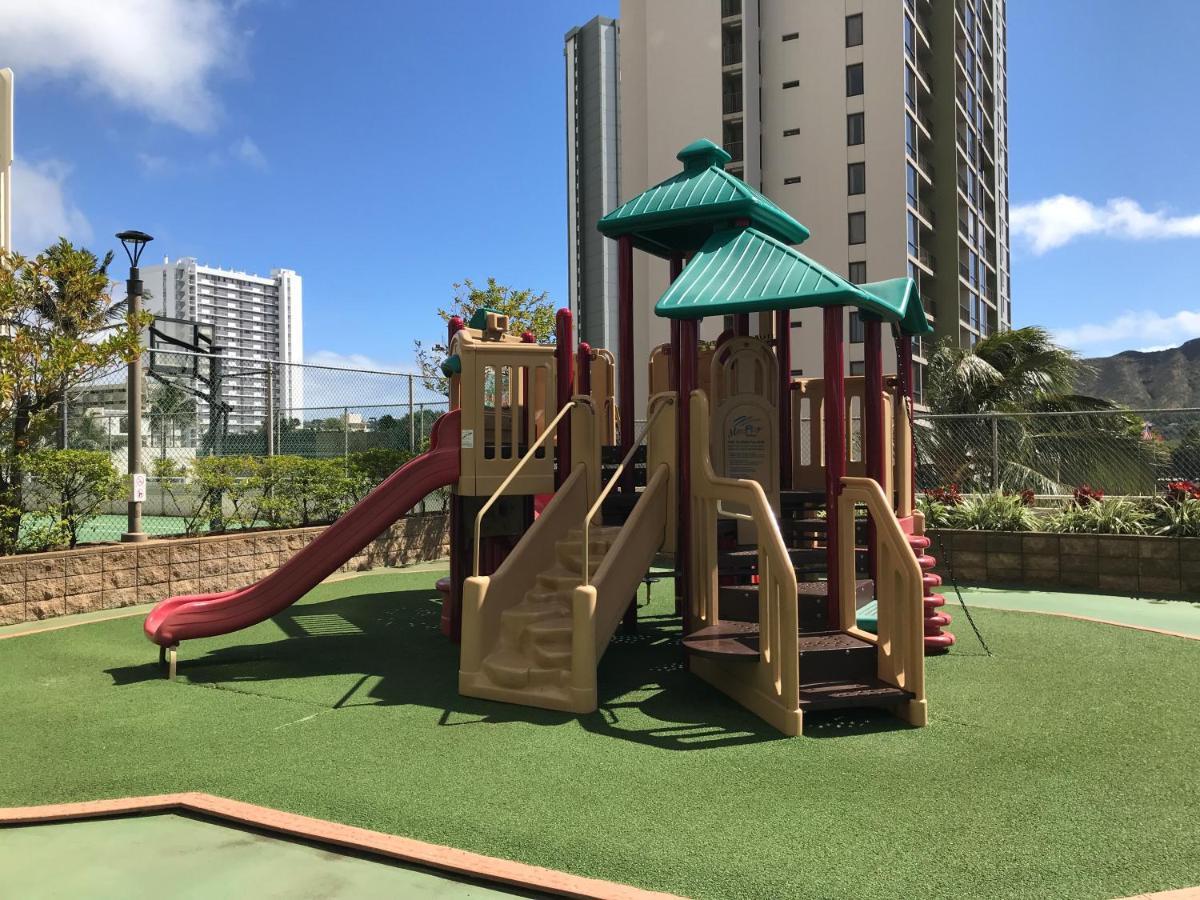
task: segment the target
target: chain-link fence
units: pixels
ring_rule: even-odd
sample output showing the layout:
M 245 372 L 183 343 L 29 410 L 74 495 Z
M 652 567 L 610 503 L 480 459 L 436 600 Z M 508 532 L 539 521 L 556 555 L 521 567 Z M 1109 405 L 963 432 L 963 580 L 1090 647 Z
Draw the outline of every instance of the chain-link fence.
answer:
M 961 491 L 973 493 L 1030 490 L 1041 496 L 1070 496 L 1076 487 L 1086 484 L 1115 495 L 1152 496 L 1161 492 L 1166 482 L 1177 480 L 1200 481 L 1200 409 L 1166 409 L 964 415 L 917 415 L 914 425 L 918 491 L 956 484 Z
M 282 363 L 260 358 L 157 349 L 145 351 L 142 365 L 141 462 L 148 479 L 142 530 L 154 535 L 200 533 L 237 528 L 321 524 L 335 518 L 402 463 L 427 447 L 433 423 L 447 408 L 446 396 L 430 389 L 419 375 L 318 365 Z M 59 448 L 104 451 L 116 473 L 127 472 L 130 424 L 126 409 L 126 369 L 121 369 L 72 390 L 63 407 L 54 441 Z M 92 516 L 80 533 L 80 541 L 116 541 L 127 529 L 124 491 Z M 445 508 L 445 490 L 426 496 L 417 511 L 435 511 Z M 28 508 L 26 518 L 35 527 L 41 513 Z M 30 498 L 46 494 L 31 485 Z

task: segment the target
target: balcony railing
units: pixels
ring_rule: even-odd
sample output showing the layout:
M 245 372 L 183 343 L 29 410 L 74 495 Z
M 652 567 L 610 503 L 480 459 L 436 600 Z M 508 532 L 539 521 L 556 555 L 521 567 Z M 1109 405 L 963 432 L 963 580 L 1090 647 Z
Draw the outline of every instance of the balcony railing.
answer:
M 722 18 L 741 15 L 742 13 L 742 4 L 741 0 L 722 0 L 721 5 L 721 14 Z
M 723 94 L 723 113 L 727 115 L 743 112 L 743 94 L 740 92 L 734 92 Z
M 740 43 L 727 45 L 722 48 L 722 64 L 726 66 L 740 64 L 743 60 L 743 52 L 741 44 Z
M 731 155 L 731 162 L 736 163 L 743 161 L 744 157 L 744 141 L 740 140 L 725 142 L 724 149 Z

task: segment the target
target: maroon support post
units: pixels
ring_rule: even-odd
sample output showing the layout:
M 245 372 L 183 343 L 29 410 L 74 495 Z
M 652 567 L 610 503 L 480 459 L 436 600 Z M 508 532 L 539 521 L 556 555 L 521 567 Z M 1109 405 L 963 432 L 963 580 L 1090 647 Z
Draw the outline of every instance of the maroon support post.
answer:
M 557 398 L 556 411 L 561 411 L 570 401 L 573 390 L 574 351 L 572 333 L 572 315 L 569 309 L 563 308 L 556 313 L 556 367 L 557 371 L 556 388 Z M 570 418 L 568 415 L 558 424 L 556 436 L 557 465 L 555 479 L 555 487 L 559 489 L 569 474 L 571 463 L 571 439 Z
M 914 406 L 914 384 L 912 335 L 902 335 L 897 342 L 898 359 L 897 363 L 902 401 L 902 411 L 905 416 L 911 416 Z M 911 481 L 911 488 L 914 498 L 916 491 L 916 455 L 915 450 L 911 455 L 911 470 L 909 474 Z M 917 438 L 914 432 L 913 441 Z
M 690 394 L 697 388 L 698 344 L 698 320 L 686 319 L 679 322 L 680 341 L 678 430 L 677 439 L 679 458 L 678 499 L 678 524 L 676 554 L 678 563 L 680 592 L 677 597 L 677 612 L 684 617 L 684 634 L 691 629 L 690 614 L 691 537 L 692 527 L 690 428 Z
M 791 330 L 790 325 L 791 311 L 787 309 L 775 311 L 775 335 L 778 387 L 778 415 L 780 474 L 780 490 L 790 490 L 792 486 L 792 413 L 790 395 L 791 373 Z
M 461 636 L 462 589 L 466 578 L 471 574 L 468 569 L 472 555 L 471 542 L 473 538 L 463 526 L 465 519 L 463 512 L 463 499 L 456 486 L 451 491 L 449 509 L 449 532 L 452 537 L 450 549 L 450 589 L 444 601 L 440 624 L 442 633 L 457 643 Z M 452 345 L 454 335 L 466 325 L 460 316 L 453 316 L 448 320 L 447 339 L 447 352 Z M 410 419 L 410 429 L 415 425 Z
M 830 628 L 836 627 L 839 620 L 840 588 L 840 574 L 838 566 L 839 524 L 838 500 L 840 496 L 846 461 L 845 398 L 843 344 L 843 306 L 824 308 L 824 382 L 823 427 L 825 460 L 827 572 L 827 623 Z
M 734 336 L 741 337 L 749 336 L 750 324 L 750 315 L 747 313 L 740 313 L 733 316 L 733 326 Z
M 883 388 L 883 370 L 881 332 L 881 322 L 876 319 L 864 319 L 864 356 L 865 390 L 863 413 L 866 443 L 865 452 L 867 477 L 873 479 L 883 488 L 886 482 L 885 437 L 884 432 L 885 422 L 882 398 Z M 868 556 L 871 578 L 877 578 L 877 533 L 875 521 L 868 522 Z M 889 497 L 889 505 L 893 500 Z
M 679 320 L 671 318 L 669 322 L 670 330 L 670 353 L 668 361 L 669 383 L 669 390 L 679 393 L 679 365 L 680 343 Z M 678 277 L 682 270 L 684 263 L 682 255 L 673 255 L 670 261 L 670 278 L 672 282 Z
M 620 427 L 620 446 L 622 459 L 628 452 L 633 444 L 635 414 L 634 379 L 633 268 L 633 248 L 631 235 L 621 235 L 618 240 L 618 403 Z M 619 487 L 622 492 L 631 492 L 635 489 L 632 477 L 623 477 Z

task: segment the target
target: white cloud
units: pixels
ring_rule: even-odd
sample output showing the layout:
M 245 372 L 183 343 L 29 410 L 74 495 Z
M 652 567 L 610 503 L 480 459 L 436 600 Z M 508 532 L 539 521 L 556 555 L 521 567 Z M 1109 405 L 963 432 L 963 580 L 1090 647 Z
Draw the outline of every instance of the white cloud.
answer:
M 267 159 L 256 143 L 249 136 L 244 136 L 239 140 L 234 142 L 230 150 L 234 158 L 253 168 L 263 170 L 267 169 Z
M 137 161 L 143 172 L 149 175 L 161 175 L 170 172 L 173 168 L 170 160 L 163 156 L 144 152 L 137 152 L 136 157 Z
M 1100 351 L 1126 350 L 1137 344 L 1144 352 L 1172 348 L 1200 335 L 1200 311 L 1184 310 L 1165 316 L 1149 311 L 1127 312 L 1107 322 L 1086 324 L 1073 328 L 1062 329 L 1055 332 L 1056 342 L 1091 356 Z
M 419 369 L 414 362 L 384 362 L 365 355 L 356 353 L 344 354 L 329 350 L 318 350 L 305 354 L 304 363 L 311 365 L 315 365 L 393 373 L 418 373 Z
M 0 46 L 0 58 L 21 76 L 41 76 L 78 81 L 87 90 L 190 131 L 208 131 L 215 125 L 220 110 L 210 82 L 215 74 L 238 60 L 240 37 L 232 27 L 230 13 L 218 0 L 106 0 L 102 3 L 65 0 L 0 0 L 0 21 L 4 22 Z
M 1061 194 L 1032 203 L 1015 205 L 1011 210 L 1010 221 L 1012 233 L 1029 241 L 1034 254 L 1040 255 L 1083 236 L 1102 234 L 1109 237 L 1142 240 L 1200 237 L 1200 214 L 1188 216 L 1173 216 L 1161 211 L 1146 211 L 1137 201 L 1127 198 L 1113 198 L 1101 207 L 1079 197 Z
M 91 239 L 93 230 L 85 214 L 69 200 L 64 186 L 71 170 L 67 164 L 56 160 L 47 160 L 32 165 L 16 158 L 13 164 L 12 230 L 15 249 L 28 254 L 36 253 L 62 237 L 85 242 Z

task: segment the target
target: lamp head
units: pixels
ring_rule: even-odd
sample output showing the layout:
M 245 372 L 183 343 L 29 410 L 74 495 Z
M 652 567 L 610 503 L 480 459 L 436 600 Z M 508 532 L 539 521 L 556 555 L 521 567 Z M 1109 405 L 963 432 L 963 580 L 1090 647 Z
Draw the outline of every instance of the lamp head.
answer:
M 149 234 L 135 230 L 125 230 L 115 235 L 120 240 L 132 267 L 137 267 L 142 253 L 146 245 L 154 239 Z

